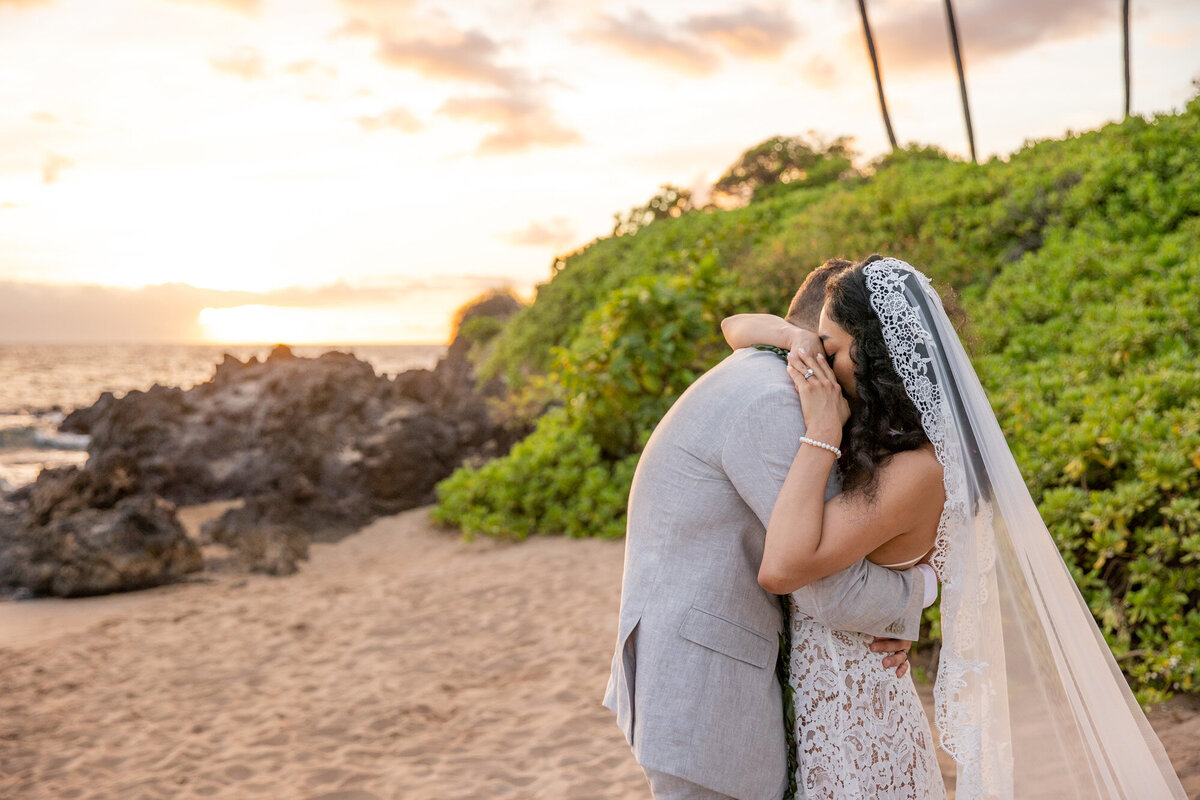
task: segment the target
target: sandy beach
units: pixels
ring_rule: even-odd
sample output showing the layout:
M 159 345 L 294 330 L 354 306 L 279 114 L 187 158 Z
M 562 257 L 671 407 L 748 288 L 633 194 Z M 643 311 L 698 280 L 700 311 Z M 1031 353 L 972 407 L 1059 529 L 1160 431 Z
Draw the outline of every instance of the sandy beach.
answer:
M 646 784 L 609 712 L 600 707 L 616 624 L 623 542 L 548 538 L 519 543 L 470 541 L 432 525 L 424 508 L 377 521 L 337 544 L 317 544 L 299 573 L 286 578 L 208 573 L 189 583 L 109 597 L 0 603 L 0 799 L 19 800 L 206 798 L 273 798 L 279 800 L 367 800 L 399 798 L 545 798 L 649 800 Z M 1192 797 L 1200 795 L 1200 700 L 1184 697 L 1152 712 L 1151 717 Z M 193 530 L 205 512 L 192 510 L 184 519 Z

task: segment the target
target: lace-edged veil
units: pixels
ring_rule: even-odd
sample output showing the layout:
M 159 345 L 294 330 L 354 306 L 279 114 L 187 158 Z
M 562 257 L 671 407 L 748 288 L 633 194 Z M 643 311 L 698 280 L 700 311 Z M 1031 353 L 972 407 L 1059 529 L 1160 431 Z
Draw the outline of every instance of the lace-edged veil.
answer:
M 1162 746 L 1134 698 L 1029 493 L 973 367 L 929 279 L 907 263 L 887 257 L 863 268 L 872 307 L 880 318 L 889 353 L 942 464 L 946 496 L 932 562 L 942 581 L 940 605 L 942 646 L 935 686 L 935 725 L 943 748 L 956 760 L 958 800 L 1186 798 Z

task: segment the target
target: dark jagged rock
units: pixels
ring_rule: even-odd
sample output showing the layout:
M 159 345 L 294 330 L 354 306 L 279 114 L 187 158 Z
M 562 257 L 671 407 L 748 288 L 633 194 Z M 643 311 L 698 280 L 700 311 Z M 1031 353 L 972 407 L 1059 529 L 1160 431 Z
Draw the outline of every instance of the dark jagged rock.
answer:
M 275 575 L 287 575 L 298 571 L 298 561 L 308 558 L 311 537 L 307 528 L 310 509 L 283 496 L 257 496 L 248 499 L 242 507 L 231 510 L 203 525 L 201 531 L 203 538 L 207 541 L 225 545 L 237 553 L 245 569 Z
M 110 390 L 101 394 L 97 401 L 90 406 L 76 409 L 67 415 L 60 424 L 59 429 L 62 432 L 81 434 L 90 434 L 92 426 L 96 421 L 104 418 L 111 410 L 116 401 L 114 394 Z
M 174 506 L 160 498 L 142 495 L 123 498 L 108 508 L 85 508 L 69 514 L 52 514 L 44 525 L 27 516 L 23 519 L 10 517 L 0 525 L 0 586 L 23 589 L 30 593 L 68 597 L 91 595 L 149 587 L 172 582 L 203 567 L 199 547 L 189 539 L 177 519 Z
M 136 494 L 139 488 L 136 476 L 136 464 L 123 452 L 97 454 L 86 470 L 76 466 L 42 470 L 37 481 L 23 490 L 22 495 L 27 497 L 27 514 L 32 525 L 45 525 L 86 509 L 110 509 L 124 498 Z
M 11 550 L 10 576 L 35 583 L 37 592 L 82 593 L 134 587 L 169 578 L 191 563 L 179 545 L 161 545 L 166 531 L 179 528 L 172 512 L 157 522 L 143 549 L 173 553 L 155 571 L 151 554 L 133 559 L 134 540 L 119 538 L 118 529 L 138 518 L 131 509 L 242 499 L 244 504 L 207 524 L 201 537 L 234 550 L 243 569 L 288 575 L 308 553 L 309 540 L 334 541 L 375 518 L 432 502 L 435 484 L 464 462 L 502 455 L 527 430 L 513 430 L 491 419 L 488 392 L 478 392 L 468 355 L 471 345 L 465 326 L 482 316 L 509 316 L 520 307 L 511 296 L 493 295 L 463 312 L 459 335 L 433 370 L 416 369 L 391 378 L 376 375 L 370 364 L 344 352 L 330 351 L 316 358 L 300 358 L 281 344 L 262 362 L 225 355 L 209 381 L 187 390 L 158 385 L 117 398 L 106 392 L 91 406 L 66 416 L 60 429 L 89 435 L 89 460 L 83 468 L 44 470 L 35 483 L 11 495 L 0 524 L 18 532 L 4 541 L 25 543 Z M 125 578 L 114 576 L 104 548 L 107 535 L 127 562 L 142 564 Z M 86 532 L 91 545 L 69 554 L 64 543 L 77 531 Z M 44 545 L 31 546 L 33 531 L 46 538 Z M 57 570 L 69 577 L 51 580 Z

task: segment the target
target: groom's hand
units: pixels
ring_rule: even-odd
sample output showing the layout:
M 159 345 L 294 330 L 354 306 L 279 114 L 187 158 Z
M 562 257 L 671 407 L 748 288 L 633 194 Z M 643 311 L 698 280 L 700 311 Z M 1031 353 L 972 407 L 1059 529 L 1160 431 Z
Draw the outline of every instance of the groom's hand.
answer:
M 909 669 L 908 653 L 913 643 L 909 641 L 876 637 L 870 646 L 871 651 L 879 653 L 889 653 L 882 661 L 884 668 L 896 667 L 896 677 L 903 677 Z

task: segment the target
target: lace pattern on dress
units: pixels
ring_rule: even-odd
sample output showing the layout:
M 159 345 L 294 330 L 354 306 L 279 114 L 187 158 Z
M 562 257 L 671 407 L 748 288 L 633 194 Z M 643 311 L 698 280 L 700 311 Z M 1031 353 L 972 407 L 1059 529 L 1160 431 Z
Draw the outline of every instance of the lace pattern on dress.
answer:
M 791 607 L 791 645 L 788 677 L 795 693 L 795 743 L 798 751 L 797 786 L 805 800 L 943 800 L 946 796 L 929 723 L 910 674 L 898 679 L 894 671 L 880 668 L 879 655 L 868 650 L 872 637 L 858 633 L 835 631 Z

